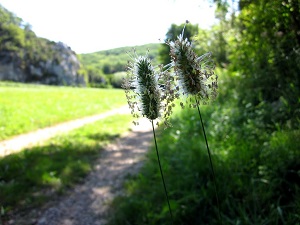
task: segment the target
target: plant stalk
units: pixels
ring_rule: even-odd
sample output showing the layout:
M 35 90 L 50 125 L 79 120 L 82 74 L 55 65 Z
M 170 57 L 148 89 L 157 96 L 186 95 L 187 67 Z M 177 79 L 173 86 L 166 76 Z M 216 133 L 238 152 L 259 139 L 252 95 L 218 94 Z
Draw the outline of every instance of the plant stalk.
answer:
M 152 125 L 152 129 L 155 143 L 155 145 L 157 156 L 160 172 L 165 193 L 169 209 L 169 211 L 171 218 L 172 224 L 174 224 L 174 221 L 172 212 L 171 208 L 168 194 L 166 186 L 165 181 L 162 170 L 159 154 L 157 144 L 155 132 L 153 120 L 151 120 Z
M 209 159 L 210 163 L 211 171 L 213 176 L 213 180 L 215 191 L 217 203 L 218 211 L 219 216 L 220 224 L 222 224 L 222 220 L 220 206 L 219 202 L 218 191 L 217 186 L 215 173 L 212 161 L 212 159 L 209 147 L 205 130 L 204 126 L 200 109 L 199 105 L 199 101 L 195 98 L 198 111 L 198 112 L 200 119 L 204 136 L 207 149 Z

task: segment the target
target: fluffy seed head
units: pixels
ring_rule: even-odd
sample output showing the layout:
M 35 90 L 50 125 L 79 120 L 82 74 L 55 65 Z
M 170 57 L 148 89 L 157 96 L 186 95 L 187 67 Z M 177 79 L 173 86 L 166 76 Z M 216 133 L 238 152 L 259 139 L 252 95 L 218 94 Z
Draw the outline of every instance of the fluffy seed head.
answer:
M 132 58 L 132 61 L 128 63 L 127 72 L 127 78 L 123 82 L 123 86 L 122 86 L 125 90 L 126 95 L 129 106 L 134 117 L 138 118 L 140 114 L 151 120 L 157 119 L 159 117 L 160 105 L 161 105 L 160 98 L 161 92 L 158 85 L 157 80 L 157 75 L 154 69 L 148 56 L 139 56 L 135 54 Z
M 158 118 L 159 116 L 160 104 L 160 91 L 158 87 L 156 75 L 154 70 L 148 57 L 140 56 L 137 60 L 134 65 L 134 72 L 136 76 L 137 88 L 138 94 L 140 98 L 142 107 L 142 114 L 146 116 L 149 119 L 153 120 Z
M 166 43 L 170 46 L 170 54 L 176 77 L 179 82 L 179 86 L 182 92 L 186 95 L 191 95 L 196 97 L 200 102 L 207 103 L 209 99 L 215 98 L 217 93 L 217 75 L 214 74 L 214 64 L 211 58 L 211 53 L 207 53 L 199 57 L 194 51 L 192 45 L 188 40 L 183 38 L 184 29 L 182 33 L 178 36 L 177 40 Z
M 148 118 L 150 120 L 154 120 L 158 118 L 162 118 L 166 127 L 170 126 L 168 120 L 172 112 L 172 108 L 174 107 L 173 99 L 180 97 L 175 94 L 174 87 L 174 79 L 171 74 L 163 66 L 153 67 L 151 60 L 148 55 L 144 56 L 137 55 L 134 51 L 134 55 L 130 55 L 131 61 L 128 62 L 127 73 L 127 78 L 123 82 L 122 86 L 125 90 L 126 95 L 128 104 L 135 119 L 141 116 Z

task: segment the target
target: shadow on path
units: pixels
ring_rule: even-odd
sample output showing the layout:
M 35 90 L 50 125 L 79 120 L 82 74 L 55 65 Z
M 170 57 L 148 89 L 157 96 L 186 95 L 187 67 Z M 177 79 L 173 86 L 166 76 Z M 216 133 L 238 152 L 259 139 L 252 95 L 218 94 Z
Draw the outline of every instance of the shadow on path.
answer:
M 61 201 L 46 210 L 37 222 L 40 225 L 83 225 L 101 225 L 106 223 L 105 218 L 107 214 L 108 204 L 115 196 L 122 193 L 123 183 L 126 176 L 137 173 L 142 165 L 143 163 L 143 158 L 149 147 L 152 141 L 153 135 L 152 137 L 151 123 L 147 120 L 142 120 L 139 126 L 133 128 L 133 131 L 128 133 L 122 137 L 117 139 L 114 143 L 108 145 L 101 153 L 99 159 L 96 163 L 93 171 L 88 176 L 83 184 L 77 186 L 69 195 L 64 197 Z

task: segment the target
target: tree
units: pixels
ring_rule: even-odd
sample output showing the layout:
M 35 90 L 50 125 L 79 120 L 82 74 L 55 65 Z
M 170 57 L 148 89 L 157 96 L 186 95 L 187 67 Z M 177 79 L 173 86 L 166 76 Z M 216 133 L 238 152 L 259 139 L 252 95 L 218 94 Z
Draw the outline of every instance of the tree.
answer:
M 239 0 L 239 12 L 231 18 L 230 24 L 233 24 L 235 32 L 230 48 L 235 50 L 229 54 L 230 66 L 230 71 L 238 75 L 239 82 L 237 88 L 238 92 L 238 104 L 243 113 L 249 119 L 253 118 L 266 126 L 282 125 L 299 126 L 300 111 L 299 92 L 300 81 L 299 77 L 300 67 L 300 19 L 299 0 L 285 0 L 281 1 L 267 0 L 255 0 L 251 1 Z M 227 1 L 217 0 L 224 6 Z
M 108 85 L 108 80 L 105 75 L 102 74 L 102 71 L 96 68 L 90 67 L 89 66 L 86 70 L 88 79 L 88 82 L 91 87 L 104 87 Z
M 185 24 L 178 25 L 174 24 L 173 23 L 166 34 L 165 42 L 174 40 L 178 37 L 177 36 L 181 34 L 184 26 L 185 26 Z M 159 59 L 160 63 L 165 64 L 169 64 L 171 61 L 169 54 L 169 50 L 170 50 L 169 46 L 165 44 L 162 44 L 159 50 Z M 198 33 L 198 25 L 186 24 L 185 30 L 184 33 L 184 38 L 186 38 L 190 39 Z
M 0 25 L 0 36 L 1 50 L 13 51 L 17 51 L 20 48 L 24 46 L 25 37 L 24 32 L 21 28 L 12 24 L 2 24 L 4 25 Z

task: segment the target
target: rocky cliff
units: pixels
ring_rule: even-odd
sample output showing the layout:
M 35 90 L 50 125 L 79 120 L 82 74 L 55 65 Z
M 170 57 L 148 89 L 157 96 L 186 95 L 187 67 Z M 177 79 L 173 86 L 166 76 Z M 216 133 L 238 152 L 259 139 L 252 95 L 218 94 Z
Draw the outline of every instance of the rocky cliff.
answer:
M 61 42 L 56 43 L 43 38 L 37 37 L 28 24 L 24 24 L 22 20 L 11 13 L 0 5 L 0 80 L 21 82 L 40 83 L 54 85 L 68 85 L 85 86 L 85 81 L 84 77 L 80 72 L 80 63 L 75 52 L 67 45 Z
M 85 81 L 83 75 L 79 75 L 80 64 L 75 52 L 71 50 L 71 48 L 64 44 L 60 42 L 57 43 L 51 42 L 51 50 L 47 49 L 53 53 L 52 57 L 45 59 L 39 58 L 36 54 L 36 59 L 33 61 L 27 58 L 27 54 L 21 54 L 21 55 L 11 51 L 0 51 L 0 80 L 13 81 L 19 82 L 40 83 L 52 85 L 74 85 L 85 86 Z

